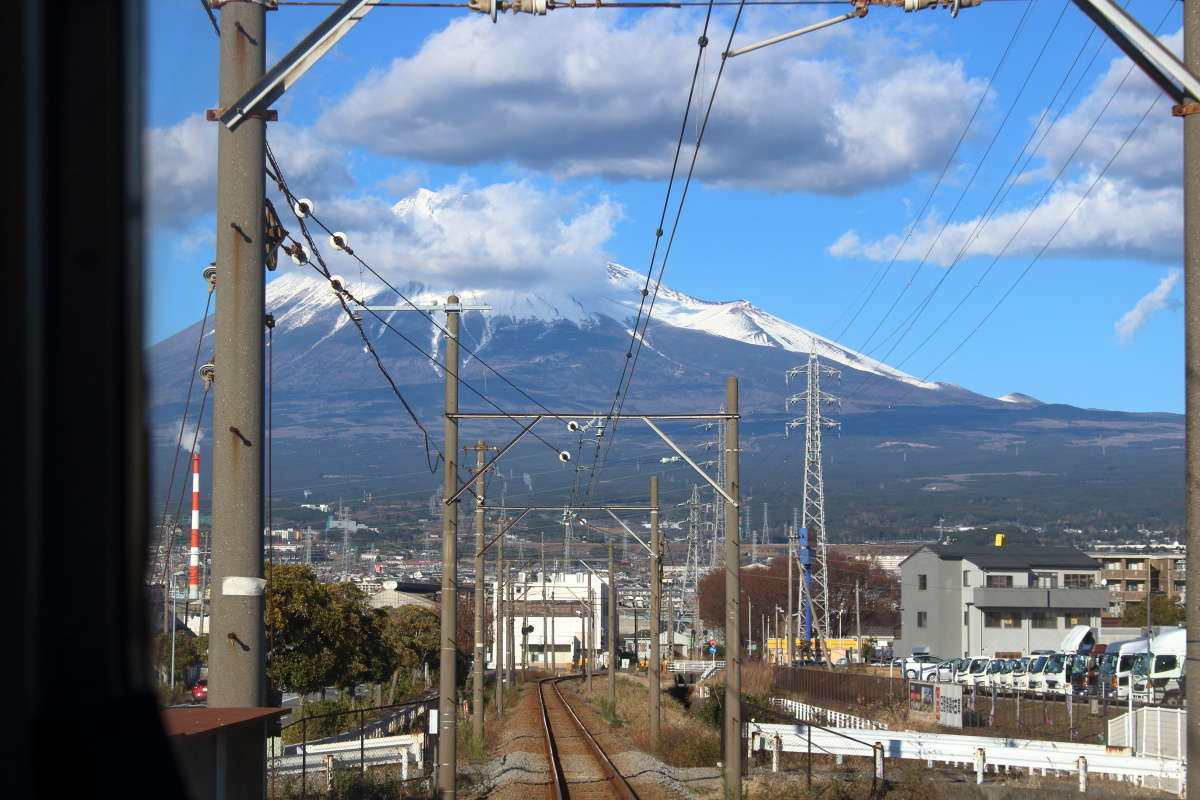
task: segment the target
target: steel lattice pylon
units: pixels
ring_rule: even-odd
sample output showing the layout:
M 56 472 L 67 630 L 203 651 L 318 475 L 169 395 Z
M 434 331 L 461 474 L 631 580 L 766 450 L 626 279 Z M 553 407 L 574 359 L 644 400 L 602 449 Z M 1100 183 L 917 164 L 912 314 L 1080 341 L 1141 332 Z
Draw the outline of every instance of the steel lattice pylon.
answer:
M 800 582 L 801 590 L 808 597 L 806 618 L 811 627 L 804 632 L 803 639 L 811 640 L 811 629 L 816 629 L 816 638 L 825 642 L 829 629 L 829 593 L 822 458 L 822 428 L 838 428 L 838 423 L 821 414 L 822 406 L 838 404 L 838 398 L 820 391 L 821 376 L 841 377 L 838 370 L 821 364 L 811 346 L 807 364 L 789 370 L 784 374 L 789 384 L 792 377 L 803 375 L 806 380 L 805 390 L 787 398 L 786 406 L 789 410 L 793 404 L 803 402 L 805 406 L 805 416 L 786 422 L 785 431 L 797 427 L 805 427 L 805 446 L 803 488 L 800 524 L 802 578 Z M 803 601 L 800 606 L 802 612 L 806 611 Z
M 688 547 L 685 573 L 684 590 L 688 595 L 688 605 L 691 618 L 691 646 L 696 647 L 696 634 L 699 618 L 698 585 L 701 570 L 700 561 L 702 556 L 700 536 L 701 522 L 700 515 L 701 509 L 699 485 L 694 483 L 691 495 L 685 504 L 688 509 Z

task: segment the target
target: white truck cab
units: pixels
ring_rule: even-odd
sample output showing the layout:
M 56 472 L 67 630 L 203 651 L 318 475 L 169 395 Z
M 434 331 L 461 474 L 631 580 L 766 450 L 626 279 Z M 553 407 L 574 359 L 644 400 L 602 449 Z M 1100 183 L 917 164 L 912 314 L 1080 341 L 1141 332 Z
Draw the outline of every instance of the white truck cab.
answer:
M 1148 639 L 1142 638 L 1120 641 L 1109 644 L 1106 651 L 1100 658 L 1100 677 L 1102 690 L 1107 696 L 1122 699 L 1127 697 L 1130 689 L 1130 679 L 1136 657 L 1140 654 L 1148 652 Z
M 1132 689 L 1134 699 L 1143 702 L 1155 703 L 1160 702 L 1169 707 L 1182 707 L 1185 669 L 1186 629 L 1179 627 L 1159 634 L 1149 641 L 1146 651 L 1137 655 L 1132 666 Z

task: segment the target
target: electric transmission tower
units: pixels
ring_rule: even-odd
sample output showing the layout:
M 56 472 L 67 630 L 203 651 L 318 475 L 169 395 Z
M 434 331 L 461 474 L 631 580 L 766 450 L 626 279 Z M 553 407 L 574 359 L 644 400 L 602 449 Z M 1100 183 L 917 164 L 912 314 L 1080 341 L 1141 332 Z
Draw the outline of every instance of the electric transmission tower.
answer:
M 788 370 L 784 375 L 788 383 L 795 376 L 806 376 L 805 390 L 787 398 L 786 406 L 789 410 L 793 404 L 803 402 L 805 406 L 805 416 L 786 422 L 785 432 L 794 427 L 805 427 L 804 471 L 800 529 L 801 564 L 803 569 L 802 587 L 809 601 L 801 606 L 809 629 L 816 628 L 819 640 L 825 641 L 829 626 L 829 593 L 822 457 L 822 429 L 835 428 L 840 424 L 822 415 L 823 406 L 838 404 L 838 398 L 820 391 L 821 376 L 840 377 L 840 372 L 834 368 L 822 365 L 811 346 L 807 364 Z M 811 638 L 810 632 L 806 630 L 806 638 Z

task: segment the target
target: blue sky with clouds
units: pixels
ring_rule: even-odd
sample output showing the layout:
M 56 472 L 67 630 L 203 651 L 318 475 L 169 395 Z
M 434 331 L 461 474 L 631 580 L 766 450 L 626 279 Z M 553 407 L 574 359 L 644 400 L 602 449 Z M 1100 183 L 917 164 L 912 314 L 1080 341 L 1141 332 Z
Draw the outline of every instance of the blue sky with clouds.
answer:
M 872 6 L 867 16 L 727 61 L 664 284 L 710 301 L 740 298 L 910 373 L 996 396 L 1017 390 L 1050 402 L 1129 410 L 1183 411 L 1181 122 L 1170 115 L 1170 105 L 1067 0 L 993 0 L 959 14 Z M 501 15 L 498 24 L 464 9 L 375 9 L 280 101 L 268 136 L 296 191 L 315 200 L 322 217 L 350 234 L 358 252 L 392 278 L 450 290 L 515 288 L 558 282 L 586 291 L 608 259 L 645 272 L 696 55 L 704 9 L 636 10 L 561 8 L 543 17 Z M 217 38 L 196 0 L 157 0 L 148 4 L 147 175 L 150 208 L 148 338 L 154 342 L 198 320 L 205 302 L 200 270 L 212 260 L 216 128 L 202 114 L 216 104 Z M 741 46 L 845 11 L 834 6 L 747 7 L 733 42 Z M 274 62 L 331 9 L 286 6 L 268 15 L 268 61 Z M 1129 11 L 1178 49 L 1181 5 L 1161 0 L 1131 0 Z M 698 88 L 711 90 L 734 13 L 726 6 L 714 11 Z

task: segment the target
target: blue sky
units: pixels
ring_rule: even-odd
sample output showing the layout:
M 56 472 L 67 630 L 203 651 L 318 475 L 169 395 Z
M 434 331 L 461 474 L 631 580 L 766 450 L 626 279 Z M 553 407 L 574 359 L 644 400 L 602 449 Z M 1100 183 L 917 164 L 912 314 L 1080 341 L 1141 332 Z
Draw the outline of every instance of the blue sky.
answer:
M 996 396 L 1017 390 L 1050 402 L 1137 411 L 1183 410 L 1181 127 L 1165 99 L 1098 33 L 1069 0 L 993 0 L 953 18 L 942 8 L 913 13 L 873 5 L 868 16 L 728 60 L 663 283 L 709 301 L 741 299 L 909 372 Z M 315 200 L 322 217 L 351 234 L 357 250 L 394 280 L 418 280 L 447 291 L 566 284 L 585 291 L 609 259 L 645 272 L 704 17 L 703 10 L 558 9 L 543 17 L 502 15 L 497 25 L 463 9 L 377 8 L 275 105 L 281 116 L 268 135 L 295 191 Z M 155 342 L 198 320 L 206 298 L 199 271 L 213 259 L 215 123 L 203 122 L 203 110 L 216 105 L 217 38 L 196 0 L 157 0 L 148 4 L 147 175 L 150 207 L 148 339 Z M 844 6 L 747 7 L 733 42 L 741 46 L 844 11 Z M 268 14 L 269 63 L 284 53 L 331 9 L 287 6 Z M 1177 47 L 1181 4 L 1159 0 L 1130 0 L 1130 12 Z M 713 13 L 700 87 L 711 90 L 733 14 L 728 6 Z M 428 224 L 416 229 L 390 210 L 399 202 L 429 210 Z

